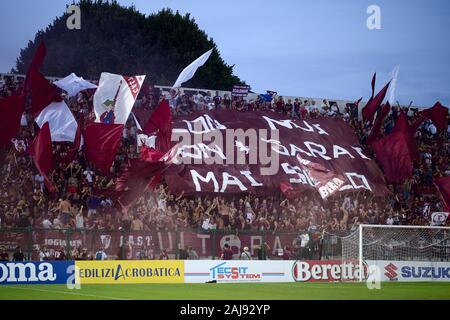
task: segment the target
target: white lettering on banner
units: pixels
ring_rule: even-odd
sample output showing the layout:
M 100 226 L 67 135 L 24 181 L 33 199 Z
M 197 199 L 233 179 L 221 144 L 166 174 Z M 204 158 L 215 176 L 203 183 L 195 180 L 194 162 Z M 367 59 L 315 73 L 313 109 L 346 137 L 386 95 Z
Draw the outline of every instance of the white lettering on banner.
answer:
M 152 236 L 144 236 L 146 237 L 140 236 L 136 236 L 130 235 L 129 234 L 127 243 L 134 246 L 142 246 L 144 243 L 145 240 L 146 245 L 149 246 L 151 245 Z M 135 240 L 136 238 L 136 242 Z
M 328 182 L 323 186 L 319 187 L 319 189 L 318 190 L 322 198 L 323 199 L 324 199 L 334 193 L 340 189 L 340 188 L 344 183 L 344 181 L 340 179 L 336 178 L 333 178 L 332 180 Z
M 364 155 L 362 149 L 359 147 L 352 147 L 361 157 L 361 158 L 369 160 L 371 160 L 370 158 Z
M 179 233 L 179 240 L 180 238 L 179 245 L 180 243 L 180 248 L 184 248 L 185 247 L 184 244 L 184 232 L 182 231 L 180 232 Z
M 0 282 L 25 282 L 48 281 L 54 281 L 56 278 L 56 273 L 54 273 L 52 263 L 42 263 L 38 265 L 38 273 L 36 270 L 37 265 L 32 263 L 22 263 L 12 262 L 10 263 L 0 264 Z
M 253 187 L 263 186 L 263 184 L 258 182 L 252 177 L 252 173 L 249 171 L 240 171 L 240 173 L 246 177 L 250 182 Z
M 276 152 L 281 155 L 288 156 L 296 157 L 298 153 L 302 153 L 309 157 L 313 157 L 315 158 L 320 157 L 328 161 L 339 158 L 342 155 L 348 155 L 352 159 L 356 158 L 348 150 L 341 146 L 337 145 L 333 145 L 333 158 L 327 155 L 326 149 L 323 145 L 316 143 L 308 141 L 303 141 L 304 145 L 308 148 L 309 152 L 308 152 L 297 146 L 293 144 L 289 144 L 289 150 L 286 146 L 282 145 L 280 141 L 272 139 L 269 140 L 261 138 L 261 142 L 262 141 L 272 145 L 272 150 Z M 366 157 L 362 152 L 361 148 L 356 147 L 352 147 L 357 153 L 361 158 L 370 160 L 370 158 Z
M 255 254 L 255 250 L 260 248 L 262 244 L 262 236 L 251 236 L 250 239 L 250 251 L 253 256 Z
M 269 139 L 269 140 L 262 138 L 261 137 L 261 141 L 268 143 L 270 143 L 272 146 L 272 150 L 282 155 L 289 156 L 290 154 L 287 148 L 281 144 L 281 142 L 277 140 L 273 139 Z
M 321 128 L 320 124 L 312 124 L 312 125 L 307 122 L 303 120 L 303 123 L 306 127 L 299 126 L 298 124 L 293 121 L 288 119 L 286 120 L 278 120 L 272 119 L 266 116 L 261 117 L 264 119 L 272 130 L 276 130 L 277 128 L 276 124 L 285 128 L 290 129 L 300 129 L 307 132 L 315 132 L 314 128 L 316 129 L 318 134 L 323 135 L 330 135 L 322 128 Z
M 304 142 L 305 145 L 309 150 L 313 157 L 315 157 L 319 156 L 326 160 L 331 160 L 331 158 L 326 155 L 326 150 L 324 146 L 313 142 L 307 141 Z M 317 147 L 318 149 L 313 148 L 313 147 Z
M 177 153 L 175 156 L 176 159 L 179 156 L 181 156 L 181 158 L 187 158 L 202 159 L 203 157 L 202 151 L 200 149 L 197 145 L 183 145 L 177 149 Z M 186 152 L 185 150 L 191 150 L 192 148 L 195 153 Z
M 305 154 L 310 157 L 314 157 L 313 156 L 312 154 L 307 152 L 300 148 L 292 144 L 290 144 L 291 152 L 290 150 L 290 155 L 294 157 L 296 157 L 298 152 L 304 153 Z
M 277 250 L 283 249 L 280 238 L 279 236 L 275 236 L 274 241 L 272 252 L 272 254 L 276 254 L 275 253 L 279 251 Z
M 324 135 L 330 135 L 324 130 L 322 129 L 324 128 L 321 128 L 320 124 L 313 124 L 313 126 L 317 129 L 319 134 Z
M 202 177 L 196 170 L 192 169 L 190 172 L 197 191 L 198 192 L 202 191 L 202 189 L 199 180 L 204 181 L 202 182 L 209 183 L 211 180 L 214 184 L 214 192 L 218 192 L 219 190 L 219 185 L 217 180 L 213 172 L 208 172 L 206 176 L 207 177 Z
M 214 192 L 225 193 L 230 185 L 238 186 L 241 191 L 247 191 L 248 189 L 244 183 L 237 177 L 226 172 L 222 172 L 222 184 L 219 189 L 219 183 L 213 171 L 208 171 L 205 177 L 201 175 L 195 170 L 191 169 L 190 171 L 193 183 L 194 183 L 196 192 L 201 192 L 202 190 L 201 182 L 208 184 L 212 182 L 214 187 Z M 337 191 L 342 191 L 352 189 L 366 189 L 372 192 L 372 190 L 365 176 L 355 173 L 351 173 L 345 172 L 345 176 L 349 179 L 350 184 L 344 185 L 344 181 L 338 178 L 334 178 L 329 181 L 318 189 L 319 192 L 322 198 L 325 198 Z M 282 163 L 281 166 L 287 175 L 293 175 L 294 177 L 289 178 L 289 182 L 293 184 L 299 184 L 308 185 L 315 187 L 318 182 L 310 176 L 308 172 L 302 169 L 297 166 L 293 166 L 288 163 Z M 256 187 L 264 186 L 263 184 L 258 182 L 252 177 L 252 173 L 249 171 L 241 171 L 240 173 L 250 182 L 249 186 Z M 356 179 L 359 179 L 360 183 L 358 184 Z
M 224 130 L 228 128 L 216 120 L 211 118 L 209 115 L 204 115 L 190 121 L 184 119 L 183 122 L 187 124 L 187 129 L 179 128 L 175 128 L 172 130 L 176 133 L 184 133 L 189 132 L 195 134 L 202 134 L 210 132 L 216 130 Z
M 272 130 L 276 130 L 277 128 L 275 125 L 275 123 L 286 128 L 291 129 L 294 127 L 291 125 L 294 123 L 290 120 L 275 120 L 265 116 L 263 116 L 263 119 L 267 122 L 269 126 Z M 312 127 L 311 130 L 306 130 L 309 131 L 313 131 Z
M 372 191 L 372 190 L 365 176 L 355 173 L 350 173 L 346 172 L 345 174 L 352 185 L 354 189 L 366 189 Z M 358 185 L 354 180 L 354 178 L 360 179 L 359 180 L 363 183 Z
M 206 253 L 206 240 L 211 238 L 209 234 L 197 234 L 197 238 L 200 238 L 201 240 L 202 254 L 205 255 Z
M 241 182 L 238 178 L 229 174 L 225 172 L 223 172 L 223 182 L 221 190 L 222 193 L 225 192 L 225 191 L 229 184 L 230 185 L 237 185 L 240 189 L 242 191 L 246 191 L 247 189 Z
M 218 156 L 223 160 L 227 159 L 223 152 L 222 148 L 215 144 L 209 146 L 202 143 L 200 145 L 199 143 L 199 147 L 202 151 L 205 159 L 207 159 L 211 156 L 207 153 L 209 152 L 212 156 L 212 153 L 216 154 Z M 210 164 L 208 163 L 207 163 L 205 164 Z M 215 162 L 211 163 L 212 164 Z
M 312 180 L 308 180 L 305 174 L 304 175 L 304 171 L 297 166 L 293 166 L 287 163 L 282 163 L 282 167 L 286 174 L 293 175 L 295 175 L 299 178 L 291 178 L 290 177 L 289 182 L 295 184 L 307 184 Z
M 167 232 L 168 242 L 168 246 L 166 247 L 164 247 L 162 236 L 162 233 L 160 232 L 157 233 L 159 244 L 159 246 L 161 250 L 164 249 L 168 249 L 166 250 L 171 251 L 173 248 L 172 234 L 171 232 Z
M 67 244 L 65 239 L 51 239 L 45 238 L 44 243 L 45 246 L 58 246 L 58 247 L 62 246 L 66 246 Z M 77 247 L 82 246 L 82 240 L 70 240 L 69 242 L 71 247 Z
M 354 159 L 354 156 L 349 153 L 346 149 L 337 145 L 333 145 L 333 157 L 337 159 L 340 155 L 344 155 L 346 154 L 352 159 Z

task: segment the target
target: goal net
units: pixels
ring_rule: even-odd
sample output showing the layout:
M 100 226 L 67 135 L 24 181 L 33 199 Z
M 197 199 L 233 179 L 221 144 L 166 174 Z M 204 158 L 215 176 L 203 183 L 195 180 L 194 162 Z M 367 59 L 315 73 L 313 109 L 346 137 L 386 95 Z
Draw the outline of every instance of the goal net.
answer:
M 414 226 L 396 226 L 374 225 L 360 225 L 356 231 L 348 236 L 341 239 L 342 243 L 342 258 L 343 262 L 354 262 L 358 263 L 362 271 L 364 260 L 371 260 L 413 261 L 450 261 L 450 227 Z

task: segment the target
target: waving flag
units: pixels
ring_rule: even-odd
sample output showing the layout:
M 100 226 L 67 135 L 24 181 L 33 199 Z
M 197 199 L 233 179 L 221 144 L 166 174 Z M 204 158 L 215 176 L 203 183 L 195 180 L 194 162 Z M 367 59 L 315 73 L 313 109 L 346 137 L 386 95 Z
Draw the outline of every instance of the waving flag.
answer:
M 138 197 L 148 188 L 152 188 L 161 178 L 165 170 L 172 164 L 178 145 L 176 145 L 168 150 L 165 154 L 153 149 L 146 148 L 140 159 L 131 159 L 130 164 L 122 173 L 116 182 L 116 192 L 121 193 L 119 200 L 122 206 L 127 206 Z
M 381 165 L 388 181 L 392 183 L 400 183 L 412 176 L 413 166 L 413 157 L 411 154 L 406 135 L 402 132 L 394 132 L 374 142 L 373 145 L 377 159 Z
M 375 72 L 372 78 L 371 83 L 372 92 L 371 99 L 373 99 L 375 92 L 376 76 L 376 72 Z
M 434 123 L 440 133 L 447 129 L 447 124 L 448 108 L 444 106 L 439 102 L 436 102 L 434 106 L 431 108 L 422 111 L 421 113 L 424 117 L 429 119 Z
M 23 89 L 23 94 L 25 98 L 24 102 L 26 111 L 27 110 L 31 109 L 31 113 L 35 116 L 39 114 L 42 110 L 52 102 L 56 101 L 58 102 L 63 101 L 57 90 L 55 85 L 49 83 L 49 82 L 39 71 L 40 68 L 46 56 L 46 50 L 45 43 L 41 42 L 33 57 L 32 61 L 28 70 Z
M 0 148 L 11 143 L 11 139 L 15 136 L 18 130 L 19 130 L 21 117 L 24 111 L 24 100 L 23 96 L 9 96 L 11 97 L 1 98 L 0 101 Z
M 25 94 L 29 92 L 30 92 L 31 88 L 30 77 L 31 70 L 33 70 L 38 71 L 40 68 L 45 58 L 46 54 L 46 49 L 45 42 L 41 41 L 33 57 L 27 72 L 26 78 L 24 83 L 23 92 Z
M 370 133 L 367 139 L 366 143 L 369 144 L 376 140 L 376 139 L 380 133 L 381 127 L 386 116 L 389 114 L 391 107 L 389 102 L 387 102 L 382 108 L 381 112 L 378 114 L 374 124 Z
M 41 175 L 44 177 L 44 182 L 47 188 L 50 192 L 54 192 L 55 188 L 49 179 L 48 175 L 53 168 L 53 164 L 52 147 L 50 135 L 50 128 L 48 123 L 45 123 L 31 144 L 29 150 L 30 155 L 34 162 L 36 167 Z
M 408 149 L 409 147 L 411 157 L 415 160 L 417 159 L 418 160 L 419 155 L 414 135 L 410 126 L 408 120 L 406 113 L 402 111 L 398 117 L 395 124 L 393 130 L 392 128 L 392 133 L 394 133 L 401 132 L 404 136 L 406 140 L 408 143 Z
M 209 58 L 213 50 L 213 48 L 202 55 L 185 68 L 179 75 L 176 81 L 173 86 L 173 88 L 177 88 L 181 87 L 182 83 L 186 82 L 192 78 L 195 74 L 199 67 L 203 66 Z
M 433 179 L 433 182 L 437 188 L 437 189 L 440 194 L 444 210 L 450 212 L 450 176 L 446 177 L 438 178 Z
M 376 112 L 380 107 L 386 95 L 388 89 L 391 82 L 389 82 L 376 96 L 370 99 L 369 100 L 366 105 L 363 109 L 362 112 L 363 118 L 372 121 L 373 117 Z
M 84 142 L 83 150 L 87 159 L 97 167 L 104 174 L 108 174 L 116 156 L 124 126 L 119 124 L 91 123 L 87 125 L 83 134 Z
M 74 142 L 78 125 L 72 113 L 69 108 L 64 101 L 60 102 L 53 102 L 47 106 L 44 110 L 42 110 L 35 120 L 39 127 L 42 127 L 44 123 L 49 123 L 52 141 L 65 141 Z
M 31 69 L 29 75 L 29 90 L 25 94 L 26 97 L 31 97 L 31 112 L 33 116 L 37 116 L 43 109 L 53 102 L 61 102 L 62 99 L 55 86 L 48 81 L 44 76 L 35 69 Z
M 80 151 L 83 144 L 83 139 L 81 133 L 81 128 L 79 124 L 76 131 L 75 139 L 73 143 L 73 146 L 68 149 L 67 154 L 67 155 L 60 160 L 64 163 L 69 163 L 73 161 L 76 157 L 78 153 L 78 151 Z
M 156 149 L 162 152 L 166 152 L 170 149 L 172 130 L 172 115 L 170 109 L 169 104 L 167 100 L 163 99 L 155 110 L 152 114 L 143 131 L 149 136 L 156 136 Z
M 63 79 L 59 80 L 53 83 L 56 85 L 56 86 L 66 91 L 70 97 L 76 96 L 79 92 L 88 89 L 96 89 L 98 85 L 95 85 L 90 82 L 85 80 L 81 77 L 77 77 L 75 73 L 71 73 L 71 74 Z
M 102 73 L 100 78 L 99 85 L 94 95 L 94 110 L 96 117 L 96 122 L 111 124 L 125 124 L 127 121 L 134 104 L 144 81 L 146 76 L 145 75 L 135 76 L 131 77 L 108 73 Z
M 392 81 L 389 89 L 388 102 L 392 105 L 396 104 L 395 103 L 395 94 L 397 81 L 400 67 L 400 65 L 396 65 L 391 74 Z

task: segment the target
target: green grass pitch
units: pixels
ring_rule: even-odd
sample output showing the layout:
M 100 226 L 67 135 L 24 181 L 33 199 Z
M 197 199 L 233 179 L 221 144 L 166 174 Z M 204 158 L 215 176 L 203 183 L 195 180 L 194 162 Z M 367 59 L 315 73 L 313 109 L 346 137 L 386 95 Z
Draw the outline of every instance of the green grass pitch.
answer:
M 123 299 L 168 300 L 270 300 L 338 300 L 405 299 L 419 300 L 424 299 L 431 299 L 450 300 L 450 283 L 422 282 L 411 283 L 382 283 L 379 290 L 369 290 L 364 283 L 254 283 L 232 284 L 164 284 L 96 285 L 82 285 L 80 289 L 69 290 L 65 285 L 0 285 L 0 300 L 25 300 L 29 299 L 48 300 L 119 300 Z

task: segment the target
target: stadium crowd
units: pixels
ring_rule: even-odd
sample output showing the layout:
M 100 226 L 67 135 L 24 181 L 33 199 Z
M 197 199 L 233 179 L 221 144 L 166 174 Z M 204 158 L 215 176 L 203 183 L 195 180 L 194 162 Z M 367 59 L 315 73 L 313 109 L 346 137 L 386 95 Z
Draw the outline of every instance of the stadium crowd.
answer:
M 360 223 L 398 225 L 429 225 L 431 212 L 442 210 L 440 202 L 432 183 L 432 178 L 449 175 L 450 171 L 448 161 L 449 147 L 448 132 L 439 136 L 434 125 L 426 120 L 417 131 L 416 138 L 421 160 L 414 162 L 414 176 L 399 185 L 389 185 L 393 195 L 388 198 L 377 198 L 367 192 L 337 195 L 328 201 L 322 201 L 318 196 L 306 194 L 292 201 L 285 198 L 281 192 L 272 196 L 261 198 L 251 193 L 237 197 L 188 197 L 172 194 L 163 183 L 153 191 L 148 191 L 126 212 L 119 209 L 108 191 L 128 160 L 139 157 L 136 141 L 137 127 L 131 116 L 124 130 L 120 148 L 108 177 L 101 175 L 89 163 L 80 150 L 75 161 L 68 163 L 65 158 L 71 145 L 67 143 L 54 143 L 53 154 L 56 168 L 50 176 L 57 188 L 56 192 L 50 193 L 46 190 L 43 177 L 37 172 L 27 150 L 36 132 L 36 125 L 29 114 L 25 113 L 21 121 L 21 126 L 11 148 L 1 151 L 0 182 L 0 228 L 5 229 L 16 227 L 22 228 L 31 227 L 50 229 L 67 228 L 87 229 L 166 230 L 181 228 L 232 230 L 263 230 L 271 232 L 329 231 L 350 231 Z M 358 108 L 356 104 L 349 104 L 341 111 L 336 104 L 323 100 L 320 106 L 314 101 L 297 99 L 284 101 L 283 97 L 274 95 L 272 101 L 261 97 L 248 101 L 228 95 L 222 96 L 209 92 L 202 94 L 198 92 L 191 94 L 173 91 L 166 93 L 150 85 L 142 90 L 134 108 L 135 113 L 148 118 L 165 94 L 174 115 L 185 115 L 195 111 L 211 109 L 234 109 L 244 112 L 263 110 L 281 113 L 291 117 L 305 119 L 319 117 L 340 117 L 351 125 L 368 154 L 374 154 L 364 143 L 370 131 L 370 123 L 358 120 Z M 93 91 L 87 90 L 72 98 L 64 98 L 81 126 L 94 119 L 93 106 Z M 383 125 L 383 132 L 389 134 L 401 109 L 407 111 L 411 122 L 417 117 L 417 110 L 395 106 Z M 21 83 L 10 81 L 0 87 L 0 98 L 20 91 Z

